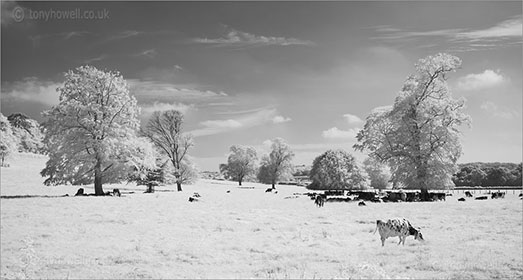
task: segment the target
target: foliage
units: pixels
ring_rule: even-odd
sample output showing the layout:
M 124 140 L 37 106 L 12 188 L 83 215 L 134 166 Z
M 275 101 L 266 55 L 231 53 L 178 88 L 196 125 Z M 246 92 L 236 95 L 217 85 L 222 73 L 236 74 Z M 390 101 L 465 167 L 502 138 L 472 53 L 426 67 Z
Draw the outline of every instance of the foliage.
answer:
M 483 163 L 478 162 L 474 163 L 459 164 L 459 170 L 452 178 L 456 186 L 522 186 L 522 164 L 510 163 Z
M 102 183 L 109 183 L 118 182 L 127 179 L 129 172 L 137 165 L 154 166 L 154 158 L 151 144 L 143 138 L 137 136 L 139 109 L 135 98 L 129 94 L 128 84 L 118 72 L 105 72 L 90 66 L 81 66 L 67 73 L 64 85 L 58 89 L 60 95 L 59 104 L 48 111 L 44 112 L 46 133 L 44 141 L 49 153 L 49 160 L 40 175 L 47 177 L 44 184 L 86 184 L 94 181 L 96 195 L 103 195 Z
M 18 139 L 13 133 L 12 127 L 9 121 L 4 115 L 0 113 L 0 166 L 5 166 L 5 161 L 18 152 L 17 148 L 18 144 Z
M 271 184 L 273 189 L 278 181 L 288 179 L 292 177 L 292 159 L 294 158 L 294 154 L 287 143 L 281 138 L 276 138 L 271 141 L 271 151 L 269 155 L 264 155 L 261 160 L 260 167 L 258 171 L 257 177 L 260 182 L 267 184 Z
M 314 159 L 310 175 L 313 185 L 320 189 L 365 189 L 367 185 L 366 182 L 367 180 L 365 171 L 360 168 L 352 155 L 343 150 L 329 150 Z
M 175 109 L 161 112 L 159 111 L 154 112 L 145 129 L 143 132 L 156 146 L 162 154 L 169 158 L 173 166 L 173 173 L 176 178 L 176 182 L 178 191 L 182 191 L 182 183 L 192 176 L 186 176 L 193 171 L 191 171 L 191 164 L 185 161 L 188 150 L 194 145 L 191 136 L 183 134 L 182 123 L 183 125 L 183 114 Z
M 470 117 L 463 113 L 464 99 L 457 100 L 453 99 L 446 81 L 446 75 L 460 67 L 462 61 L 458 58 L 447 54 L 438 54 L 420 60 L 416 65 L 417 74 L 409 76 L 392 107 L 384 107 L 376 109 L 367 117 L 364 128 L 357 135 L 358 143 L 354 145 L 355 149 L 361 151 L 365 150 L 369 152 L 369 156 L 381 162 L 387 163 L 391 167 L 392 177 L 396 183 L 401 183 L 408 188 L 426 190 L 452 187 L 451 175 L 455 172 L 457 167 L 456 162 L 461 155 L 460 130 L 461 126 L 470 124 Z
M 391 177 L 390 171 L 387 165 L 374 159 L 374 158 L 369 157 L 364 160 L 363 165 L 364 163 L 364 169 L 367 173 L 369 177 L 370 183 L 370 187 L 376 189 L 385 189 L 391 187 L 390 181 Z
M 8 115 L 8 119 L 12 126 L 13 134 L 17 137 L 19 141 L 18 150 L 21 152 L 40 153 L 44 152 L 43 138 L 44 138 L 40 124 L 36 121 L 23 114 L 19 113 Z
M 243 180 L 256 172 L 256 165 L 257 155 L 256 150 L 252 147 L 247 147 L 239 145 L 234 145 L 230 147 L 230 152 L 227 164 L 220 164 L 220 171 L 227 177 L 237 181 L 241 187 Z

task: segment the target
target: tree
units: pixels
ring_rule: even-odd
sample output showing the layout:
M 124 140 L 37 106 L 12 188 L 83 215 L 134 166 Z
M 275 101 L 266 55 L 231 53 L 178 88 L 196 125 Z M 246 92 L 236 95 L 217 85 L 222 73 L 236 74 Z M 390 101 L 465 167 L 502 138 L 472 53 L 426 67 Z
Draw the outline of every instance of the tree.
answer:
M 11 125 L 7 118 L 2 114 L 0 112 L 0 166 L 6 166 L 5 161 L 11 156 L 18 152 L 17 145 L 18 147 L 18 139 L 13 133 Z
M 447 74 L 456 70 L 461 64 L 461 59 L 447 54 L 438 54 L 419 60 L 416 66 L 417 74 L 408 77 L 400 93 L 396 98 L 392 107 L 384 107 L 374 110 L 367 118 L 364 127 L 357 135 L 358 143 L 354 145 L 355 150 L 368 151 L 370 156 L 381 162 L 389 163 L 394 180 L 403 184 L 408 188 L 421 189 L 422 196 L 426 197 L 429 189 L 436 189 L 454 186 L 450 178 L 457 169 L 456 162 L 462 153 L 460 141 L 460 126 L 469 124 L 471 118 L 463 113 L 464 99 L 457 100 L 453 99 L 446 81 Z
M 369 157 L 363 161 L 364 166 L 364 170 L 365 170 L 369 177 L 370 183 L 370 187 L 376 189 L 385 189 L 390 187 L 390 183 L 391 177 L 390 171 L 387 165 L 373 158 Z
M 154 166 L 154 157 L 152 153 L 152 145 L 144 138 L 137 137 L 139 109 L 135 98 L 129 94 L 128 84 L 118 72 L 112 71 L 106 72 L 99 70 L 92 66 L 82 66 L 65 74 L 66 80 L 63 86 L 57 89 L 60 93 L 60 103 L 44 113 L 46 120 L 44 126 L 47 132 L 44 141 L 49 153 L 49 159 L 41 173 L 43 177 L 48 177 L 44 183 L 48 185 L 69 183 L 74 185 L 91 183 L 94 179 L 95 195 L 104 195 L 102 184 L 119 182 L 127 179 L 129 173 L 135 165 L 142 164 Z
M 366 182 L 367 180 L 365 172 L 358 165 L 354 157 L 344 150 L 329 150 L 314 159 L 311 171 L 310 172 L 310 177 L 313 182 L 312 185 L 320 189 L 363 189 L 367 186 Z
M 220 165 L 220 169 L 222 172 L 222 174 L 227 174 L 227 176 L 237 180 L 240 186 L 242 185 L 242 181 L 247 177 L 255 173 L 256 169 L 256 165 L 257 155 L 256 150 L 252 147 L 247 147 L 238 145 L 234 145 L 230 147 L 230 152 L 227 164 Z
M 176 179 L 177 189 L 178 191 L 182 191 L 182 184 L 184 180 L 183 174 L 190 172 L 190 167 L 191 165 L 184 161 L 188 151 L 193 145 L 192 137 L 190 135 L 186 135 L 182 133 L 183 115 L 181 112 L 175 110 L 161 111 L 154 112 L 143 133 L 157 146 L 159 150 L 167 156 L 171 162 L 174 168 L 173 172 Z
M 259 170 L 257 176 L 259 181 L 266 184 L 271 184 L 273 189 L 275 189 L 275 185 L 278 181 L 290 178 L 291 176 L 293 166 L 292 165 L 292 159 L 294 158 L 294 154 L 291 150 L 289 145 L 281 138 L 276 138 L 271 141 L 271 151 L 269 155 L 263 156 L 261 162 Z
M 44 136 L 41 130 L 40 124 L 36 121 L 23 114 L 19 113 L 8 115 L 8 119 L 11 124 L 13 131 L 13 133 L 19 140 L 18 150 L 22 152 L 41 153 L 43 152 L 43 140 Z

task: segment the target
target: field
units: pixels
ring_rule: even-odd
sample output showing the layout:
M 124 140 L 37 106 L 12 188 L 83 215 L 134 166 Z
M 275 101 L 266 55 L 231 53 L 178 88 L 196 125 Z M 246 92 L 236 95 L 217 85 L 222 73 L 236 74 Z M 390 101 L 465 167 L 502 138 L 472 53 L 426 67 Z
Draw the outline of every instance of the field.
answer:
M 266 185 L 247 183 L 241 189 L 233 182 L 202 180 L 191 186 L 184 186 L 183 193 L 166 191 L 143 195 L 144 188 L 131 185 L 117 185 L 123 192 L 136 191 L 121 197 L 68 197 L 1 199 L 1 278 L 267 278 L 288 279 L 363 278 L 466 279 L 523 278 L 522 243 L 522 201 L 510 191 L 505 199 L 494 200 L 457 202 L 457 194 L 443 202 L 419 203 L 369 203 L 363 208 L 354 203 L 326 203 L 324 208 L 317 208 L 307 196 L 293 196 L 307 190 L 293 186 L 277 186 L 278 194 L 265 193 Z M 1 168 L 1 195 L 74 195 L 78 187 L 72 186 L 45 187 L 38 173 L 45 163 L 45 156 L 22 155 L 7 168 Z M 382 248 L 378 233 L 374 234 L 376 218 L 405 217 L 421 228 L 426 241 L 420 243 L 409 236 L 404 247 L 396 245 L 398 238 L 389 239 Z M 188 203 L 188 197 L 197 191 L 202 197 L 198 202 Z M 105 190 L 111 190 L 114 186 L 106 185 Z M 173 190 L 172 186 L 159 190 Z

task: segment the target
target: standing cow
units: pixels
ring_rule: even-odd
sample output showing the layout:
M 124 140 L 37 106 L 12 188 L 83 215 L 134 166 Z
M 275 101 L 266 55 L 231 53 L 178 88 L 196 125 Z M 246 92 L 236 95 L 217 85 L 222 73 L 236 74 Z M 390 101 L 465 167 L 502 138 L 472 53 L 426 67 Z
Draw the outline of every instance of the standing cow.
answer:
M 317 195 L 315 199 L 315 204 L 319 207 L 323 207 L 324 205 L 325 200 L 323 196 L 321 195 Z
M 393 219 L 390 219 L 386 222 L 379 220 L 375 221 L 377 225 L 374 234 L 379 231 L 381 237 L 382 245 L 384 247 L 385 240 L 390 237 L 399 237 L 399 244 L 404 244 L 407 236 L 412 235 L 414 236 L 415 240 L 424 240 L 421 232 L 419 228 L 414 228 L 408 220 L 404 218 L 397 218 Z

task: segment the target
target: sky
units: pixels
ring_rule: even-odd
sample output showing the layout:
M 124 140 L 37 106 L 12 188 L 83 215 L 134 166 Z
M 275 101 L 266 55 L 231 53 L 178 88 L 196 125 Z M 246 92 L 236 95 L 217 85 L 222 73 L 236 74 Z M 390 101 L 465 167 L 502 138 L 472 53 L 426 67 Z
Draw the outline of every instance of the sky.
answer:
M 414 65 L 419 59 L 442 52 L 458 56 L 463 62 L 461 69 L 449 75 L 448 81 L 453 97 L 466 99 L 466 112 L 472 119 L 472 127 L 463 129 L 463 154 L 458 162 L 522 162 L 522 78 L 523 74 L 522 1 L 472 1 L 262 2 L 24 2 L 2 1 L 1 34 L 1 112 L 5 115 L 21 112 L 39 121 L 43 120 L 41 112 L 59 103 L 59 95 L 56 90 L 64 81 L 64 73 L 87 63 L 100 69 L 120 71 L 142 110 L 140 118 L 144 125 L 154 111 L 175 109 L 185 113 L 184 130 L 194 135 L 195 145 L 190 154 L 200 170 L 217 171 L 220 163 L 225 163 L 231 145 L 253 145 L 262 154 L 267 152 L 269 141 L 277 137 L 285 139 L 295 153 L 294 164 L 311 165 L 314 158 L 329 149 L 345 149 L 362 161 L 366 155 L 353 150 L 357 132 L 363 127 L 366 117 L 374 108 L 392 104 L 407 77 L 415 72 Z

